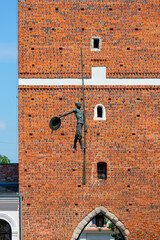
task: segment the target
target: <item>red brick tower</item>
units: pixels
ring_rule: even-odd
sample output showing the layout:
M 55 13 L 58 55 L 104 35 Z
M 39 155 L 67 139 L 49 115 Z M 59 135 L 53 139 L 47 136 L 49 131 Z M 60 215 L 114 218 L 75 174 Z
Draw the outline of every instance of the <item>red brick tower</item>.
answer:
M 159 32 L 159 1 L 124 1 L 120 0 L 108 1 L 99 1 L 91 0 L 85 1 L 19 0 L 19 177 L 20 193 L 23 197 L 23 239 L 28 240 L 34 239 L 53 240 L 76 240 L 87 223 L 97 214 L 101 212 L 114 222 L 122 233 L 125 240 L 158 240 L 160 235 L 159 216 L 159 175 L 160 171 L 159 162 L 159 69 L 160 55 Z M 83 152 L 78 144 L 77 151 L 72 150 L 75 133 L 76 119 L 73 113 L 61 119 L 61 127 L 52 133 L 48 123 L 53 116 L 58 116 L 75 108 L 74 103 L 78 100 L 82 101 L 81 72 L 81 59 L 80 50 L 81 46 L 83 50 L 83 62 L 85 85 L 86 118 L 88 127 L 86 157 L 86 184 L 82 185 L 82 174 Z M 100 176 L 99 165 L 104 171 L 105 177 Z

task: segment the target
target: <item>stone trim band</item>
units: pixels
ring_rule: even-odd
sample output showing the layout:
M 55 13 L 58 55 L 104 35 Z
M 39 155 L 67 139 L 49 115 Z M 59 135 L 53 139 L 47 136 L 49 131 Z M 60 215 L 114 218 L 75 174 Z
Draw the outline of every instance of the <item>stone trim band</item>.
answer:
M 124 79 L 100 79 L 96 80 L 92 79 L 84 79 L 84 83 L 85 85 L 96 86 L 102 85 L 109 86 L 114 86 L 118 85 L 125 86 L 139 86 L 144 85 L 149 86 L 153 85 L 156 86 L 160 86 L 160 79 L 126 79 L 122 78 Z M 35 85 L 52 86 L 69 85 L 73 85 L 78 86 L 76 85 L 81 85 L 82 80 L 80 79 L 71 79 L 73 78 L 66 79 L 62 78 L 64 79 L 40 79 L 34 78 L 30 79 L 24 78 L 20 78 L 19 81 L 19 85 Z

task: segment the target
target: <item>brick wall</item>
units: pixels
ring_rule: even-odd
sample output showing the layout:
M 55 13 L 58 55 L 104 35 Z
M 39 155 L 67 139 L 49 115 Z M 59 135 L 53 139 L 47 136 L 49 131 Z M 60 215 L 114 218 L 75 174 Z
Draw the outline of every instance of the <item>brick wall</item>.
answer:
M 69 115 L 62 119 L 61 127 L 52 133 L 48 123 L 53 116 L 58 116 L 75 108 L 74 102 L 82 98 L 82 92 L 80 87 L 70 86 L 53 87 L 49 86 L 44 87 L 40 86 L 35 87 L 31 86 L 19 86 L 19 159 L 20 193 L 23 197 L 23 236 L 25 240 L 36 239 L 51 240 L 70 240 L 74 230 L 82 219 L 92 210 L 102 205 L 117 216 L 128 230 L 130 231 L 129 240 L 159 240 L 159 174 L 160 174 L 159 163 L 159 87 L 149 86 L 132 87 L 126 86 L 122 87 L 114 86 L 109 87 L 105 86 L 89 86 L 85 88 L 86 104 L 86 114 L 88 127 L 86 157 L 86 185 L 82 185 L 82 171 L 83 153 L 78 144 L 78 152 L 73 151 L 73 143 L 76 125 L 76 120 L 74 115 Z M 104 105 L 106 112 L 106 121 L 94 121 L 94 107 L 99 103 Z M 98 180 L 96 166 L 99 161 L 107 162 L 107 180 Z
M 85 88 L 86 104 L 86 114 L 88 126 L 86 158 L 86 185 L 82 185 L 82 172 L 83 152 L 79 147 L 77 152 L 73 151 L 73 143 L 75 132 L 76 120 L 74 115 L 70 115 L 62 119 L 61 128 L 51 133 L 49 126 L 50 119 L 74 108 L 74 102 L 82 98 L 82 92 L 80 87 L 70 86 L 35 86 L 19 86 L 19 158 L 20 192 L 23 196 L 23 236 L 25 240 L 36 239 L 51 240 L 70 240 L 75 229 L 82 219 L 91 211 L 97 207 L 103 206 L 118 217 L 125 227 L 130 231 L 129 240 L 159 240 L 159 195 L 158 191 L 159 181 L 159 86 L 123 86 L 89 86 Z M 84 77 L 91 78 L 91 67 L 106 66 L 106 78 L 159 78 L 159 72 L 160 50 L 158 33 L 159 29 L 159 3 L 155 1 L 93 1 L 95 0 L 85 1 L 19 0 L 19 78 L 81 78 L 81 70 L 80 47 L 83 47 Z M 106 109 L 106 121 L 94 121 L 94 107 L 98 104 L 103 104 Z M 107 162 L 107 180 L 98 180 L 96 167 L 99 161 Z M 100 37 L 102 42 L 101 51 L 91 51 L 91 43 L 92 37 Z
M 107 66 L 106 77 L 119 78 L 125 77 L 128 78 L 155 78 L 159 77 L 160 48 L 159 39 L 159 2 L 155 0 L 149 1 L 124 1 L 120 0 L 108 1 L 98 1 L 94 0 L 82 1 L 61 1 L 43 0 L 39 1 L 35 0 L 19 0 L 19 78 L 66 78 L 70 77 L 77 78 L 81 78 L 80 47 L 83 47 L 84 63 L 84 71 L 86 79 L 91 76 L 91 66 Z M 92 37 L 100 37 L 102 41 L 102 47 L 100 52 L 91 51 L 91 41 Z

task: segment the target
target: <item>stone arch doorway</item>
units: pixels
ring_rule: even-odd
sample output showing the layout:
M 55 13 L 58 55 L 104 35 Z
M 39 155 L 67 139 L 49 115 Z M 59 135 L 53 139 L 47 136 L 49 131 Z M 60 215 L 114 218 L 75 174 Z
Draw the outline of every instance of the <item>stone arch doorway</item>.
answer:
M 124 225 L 115 215 L 108 211 L 108 209 L 102 206 L 101 206 L 99 207 L 98 207 L 87 215 L 78 225 L 75 229 L 72 236 L 71 240 L 78 240 L 78 239 L 81 234 L 83 230 L 86 226 L 97 214 L 101 213 L 105 216 L 112 222 L 114 223 L 114 224 L 121 233 L 123 236 L 125 240 L 128 240 L 127 234 L 128 236 L 129 232 L 125 227 Z
M 4 239 L 13 240 L 17 240 L 19 239 L 18 234 L 18 228 L 16 223 L 8 214 L 2 213 L 0 211 L 0 220 L 7 222 L 10 226 L 11 230 L 11 238 L 6 238 Z

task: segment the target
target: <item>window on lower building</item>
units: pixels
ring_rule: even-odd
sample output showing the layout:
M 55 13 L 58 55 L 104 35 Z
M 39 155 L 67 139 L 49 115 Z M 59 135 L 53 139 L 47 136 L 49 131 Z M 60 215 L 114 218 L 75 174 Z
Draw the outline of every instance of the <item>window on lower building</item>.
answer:
M 104 162 L 98 162 L 97 165 L 97 171 L 98 179 L 102 179 L 106 180 L 107 178 L 107 164 Z
M 3 240 L 11 240 L 11 228 L 9 224 L 9 223 L 4 220 L 0 219 L 0 239 Z

